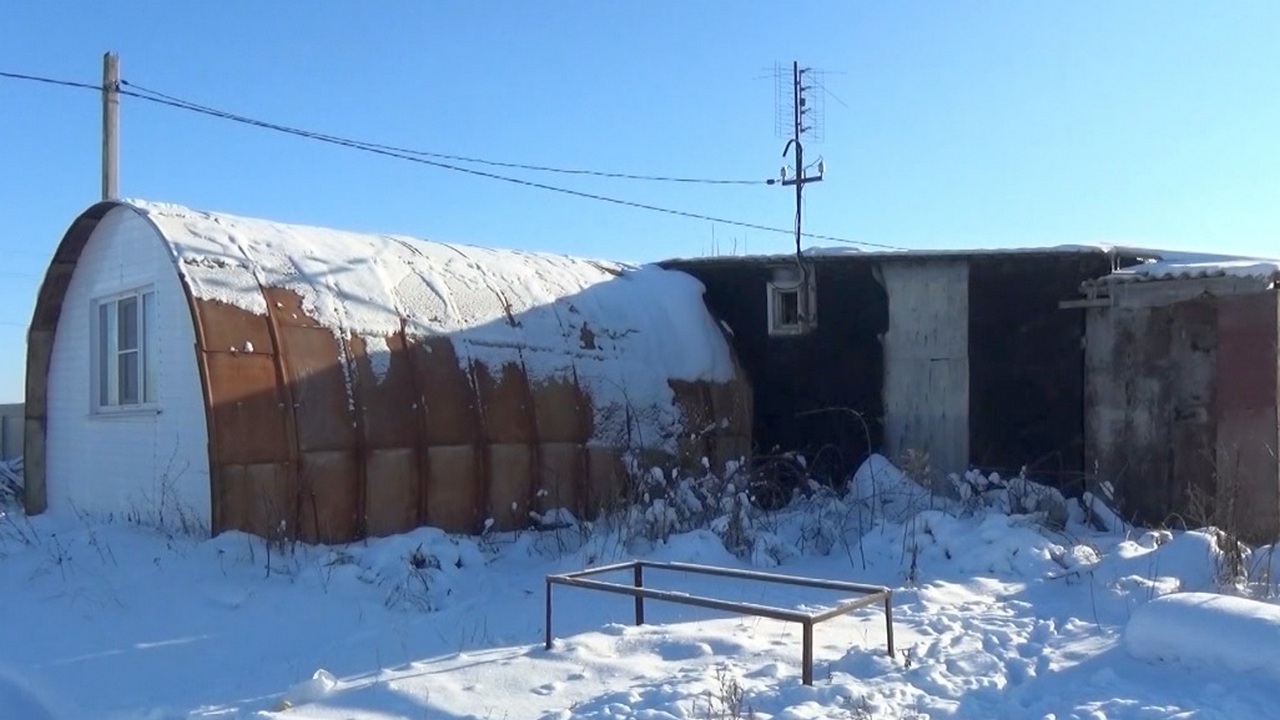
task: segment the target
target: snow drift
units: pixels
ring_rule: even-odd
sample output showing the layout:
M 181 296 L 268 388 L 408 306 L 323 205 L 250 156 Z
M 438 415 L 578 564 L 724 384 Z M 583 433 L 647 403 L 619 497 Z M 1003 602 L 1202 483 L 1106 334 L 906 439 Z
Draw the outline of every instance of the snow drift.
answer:
M 1250 599 L 1206 593 L 1187 592 L 1168 595 L 1156 599 L 1139 608 L 1125 630 L 1124 645 L 1131 655 L 1140 660 L 1171 662 L 1190 667 L 1263 674 L 1280 681 L 1280 607 Z

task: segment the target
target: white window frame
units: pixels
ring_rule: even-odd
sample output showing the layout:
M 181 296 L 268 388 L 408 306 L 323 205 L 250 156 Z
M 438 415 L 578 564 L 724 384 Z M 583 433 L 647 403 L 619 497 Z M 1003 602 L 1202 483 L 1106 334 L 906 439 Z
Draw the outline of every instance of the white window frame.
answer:
M 154 287 L 142 287 L 99 297 L 92 302 L 90 316 L 90 361 L 91 371 L 90 406 L 93 414 L 104 415 L 156 412 L 158 408 L 158 306 Z M 121 314 L 122 304 L 133 300 L 133 320 L 135 329 L 132 347 L 121 347 L 123 339 L 120 332 L 121 320 L 128 317 Z M 133 393 L 122 394 L 125 376 L 132 376 Z M 132 362 L 134 371 L 122 370 L 122 365 Z
M 770 335 L 801 335 L 812 331 L 816 324 L 813 311 L 816 305 L 813 278 L 803 281 L 771 281 L 767 283 L 767 309 L 768 331 Z M 780 309 L 782 298 L 787 295 L 794 295 L 796 304 L 797 314 L 795 322 L 784 322 Z

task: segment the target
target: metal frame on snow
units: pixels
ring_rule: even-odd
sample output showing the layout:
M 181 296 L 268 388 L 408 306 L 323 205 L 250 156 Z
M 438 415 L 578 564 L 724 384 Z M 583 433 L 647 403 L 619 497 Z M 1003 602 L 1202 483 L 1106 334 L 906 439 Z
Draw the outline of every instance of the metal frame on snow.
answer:
M 799 623 L 803 629 L 802 681 L 806 685 L 813 685 L 813 629 L 816 624 L 883 601 L 885 615 L 888 655 L 893 658 L 892 591 L 888 587 L 676 562 L 657 562 L 642 560 L 634 560 L 570 573 L 546 575 L 546 606 L 545 645 L 548 650 L 552 648 L 552 585 L 561 585 L 633 596 L 635 604 L 635 626 L 644 625 L 644 599 L 650 599 Z M 827 609 L 813 612 L 705 597 L 682 592 L 644 588 L 642 571 L 646 568 L 666 570 L 856 593 L 859 597 L 843 601 Z M 628 569 L 633 571 L 633 585 L 626 585 L 587 578 L 593 576 Z

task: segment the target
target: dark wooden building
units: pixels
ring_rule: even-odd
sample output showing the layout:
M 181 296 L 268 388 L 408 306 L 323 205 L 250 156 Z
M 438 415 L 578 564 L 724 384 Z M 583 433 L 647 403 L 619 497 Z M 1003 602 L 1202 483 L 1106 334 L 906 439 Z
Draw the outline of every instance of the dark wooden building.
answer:
M 693 274 L 705 284 L 708 307 L 732 330 L 735 350 L 755 392 L 754 444 L 757 452 L 796 451 L 806 454 L 816 474 L 842 478 L 871 450 L 899 458 L 910 451 L 926 454 L 935 473 L 962 472 L 970 467 L 1015 471 L 1023 466 L 1056 478 L 1078 478 L 1084 470 L 1084 313 L 1061 310 L 1060 301 L 1078 296 L 1081 285 L 1133 260 L 1096 248 L 1067 248 L 999 251 L 811 254 L 799 265 L 795 256 L 730 256 L 668 261 L 665 265 Z

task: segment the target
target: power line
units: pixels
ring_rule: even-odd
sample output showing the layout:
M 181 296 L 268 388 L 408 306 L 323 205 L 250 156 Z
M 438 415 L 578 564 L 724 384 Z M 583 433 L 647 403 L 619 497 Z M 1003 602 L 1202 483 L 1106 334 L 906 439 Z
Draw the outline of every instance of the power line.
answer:
M 515 184 L 638 209 L 775 233 L 792 234 L 793 230 L 779 228 L 668 208 L 501 175 L 480 170 L 452 165 L 421 157 L 399 148 L 334 136 L 255 119 L 150 91 L 128 82 L 121 83 L 136 90 L 120 90 L 122 94 L 155 103 L 257 127 L 426 165 Z M 803 236 L 813 239 L 894 250 L 904 249 L 894 246 L 846 239 L 822 234 L 804 233 Z
M 47 84 L 100 91 L 102 89 L 100 85 L 96 85 L 56 79 L 46 77 L 36 76 L 7 72 L 0 72 L 0 77 L 37 82 Z
M 644 181 L 720 185 L 762 185 L 773 184 L 767 179 L 722 179 L 639 174 L 568 168 L 490 160 L 479 158 L 426 151 L 358 140 L 319 133 L 314 133 L 330 139 L 346 141 L 360 146 L 416 156 L 496 167 L 572 175 Z M 129 87 L 137 92 L 178 103 L 190 109 L 213 113 L 226 117 L 232 114 L 121 80 L 121 85 Z
M 119 94 L 158 104 L 247 125 L 425 165 L 514 184 L 607 203 L 675 216 L 780 234 L 794 234 L 792 230 L 669 208 L 556 186 L 437 161 L 429 158 L 435 155 L 375 143 L 371 143 L 273 123 L 198 104 L 122 81 L 121 85 L 134 89 L 119 89 Z M 101 91 L 101 86 L 12 73 L 0 73 L 0 77 L 34 81 Z M 897 246 L 853 240 L 823 234 L 805 233 L 802 235 L 811 239 L 893 250 L 906 249 Z M 596 174 L 596 171 L 583 171 L 583 174 Z

